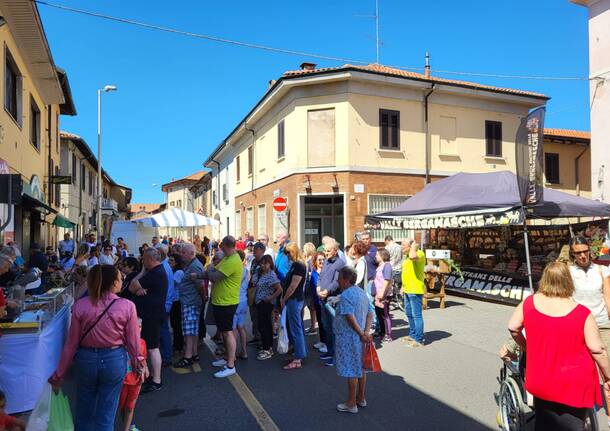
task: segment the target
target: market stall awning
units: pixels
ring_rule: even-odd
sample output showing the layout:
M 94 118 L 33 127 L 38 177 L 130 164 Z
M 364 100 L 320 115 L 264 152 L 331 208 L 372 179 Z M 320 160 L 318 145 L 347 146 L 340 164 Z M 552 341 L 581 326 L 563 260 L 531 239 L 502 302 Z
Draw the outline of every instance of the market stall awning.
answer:
M 407 229 L 484 227 L 522 224 L 524 218 L 587 217 L 610 217 L 610 205 L 550 189 L 545 189 L 543 200 L 534 206 L 526 208 L 527 214 L 522 212 L 516 175 L 508 171 L 489 173 L 460 173 L 429 184 L 421 191 L 392 210 L 384 213 L 367 216 L 366 223 L 369 228 L 394 228 Z
M 52 223 L 53 225 L 70 229 L 74 228 L 76 225 L 76 223 L 74 223 L 67 218 L 60 214 L 56 214 L 56 215 Z
M 142 223 L 143 225 L 153 227 L 192 227 L 218 225 L 219 222 L 211 218 L 192 212 L 187 211 L 177 208 L 171 208 L 160 213 L 154 215 L 150 217 L 134 220 L 134 222 Z

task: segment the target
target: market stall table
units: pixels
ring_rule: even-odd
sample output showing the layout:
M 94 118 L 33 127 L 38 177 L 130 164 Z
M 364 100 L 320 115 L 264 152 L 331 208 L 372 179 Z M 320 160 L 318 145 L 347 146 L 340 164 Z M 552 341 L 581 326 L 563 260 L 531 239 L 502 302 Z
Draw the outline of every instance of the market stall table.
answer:
M 0 389 L 6 394 L 6 412 L 10 414 L 27 411 L 33 409 L 50 375 L 54 372 L 60 357 L 68 329 L 72 302 L 70 295 L 55 313 L 51 320 L 42 324 L 41 330 L 34 333 L 5 333 L 0 336 Z M 20 317 L 27 322 L 12 324 L 12 331 L 18 331 L 20 326 L 26 330 L 41 323 L 35 323 L 35 313 L 26 311 Z

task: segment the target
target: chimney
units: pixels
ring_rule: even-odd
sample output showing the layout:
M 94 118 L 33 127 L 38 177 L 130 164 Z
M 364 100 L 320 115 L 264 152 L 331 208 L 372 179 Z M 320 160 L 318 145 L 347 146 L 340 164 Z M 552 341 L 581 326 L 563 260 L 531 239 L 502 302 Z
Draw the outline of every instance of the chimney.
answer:
M 272 87 L 274 84 L 275 86 L 276 80 L 272 79 L 270 81 L 269 79 L 268 85 L 268 89 Z
M 318 66 L 314 63 L 304 62 L 300 64 L 300 69 L 306 71 L 311 71 L 315 70 L 316 66 Z
M 430 52 L 426 51 L 425 58 L 425 69 L 424 74 L 426 78 L 430 78 L 430 58 L 429 53 Z

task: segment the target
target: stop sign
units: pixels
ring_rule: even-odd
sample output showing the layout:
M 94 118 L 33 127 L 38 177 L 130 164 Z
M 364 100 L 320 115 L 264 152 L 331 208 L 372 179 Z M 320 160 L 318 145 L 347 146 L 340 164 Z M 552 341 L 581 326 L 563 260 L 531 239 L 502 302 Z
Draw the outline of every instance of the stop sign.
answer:
M 281 197 L 278 197 L 273 200 L 273 206 L 274 210 L 278 212 L 282 212 L 286 210 L 287 206 L 287 202 L 285 198 Z

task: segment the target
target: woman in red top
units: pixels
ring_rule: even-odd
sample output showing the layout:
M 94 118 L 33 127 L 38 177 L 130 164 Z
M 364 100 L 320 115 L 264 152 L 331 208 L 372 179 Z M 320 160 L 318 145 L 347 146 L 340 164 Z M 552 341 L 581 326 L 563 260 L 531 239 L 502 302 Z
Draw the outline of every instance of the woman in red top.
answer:
M 508 326 L 512 336 L 526 353 L 525 389 L 534 396 L 534 406 L 536 414 L 536 430 L 582 430 L 587 410 L 602 404 L 597 365 L 602 375 L 605 387 L 610 388 L 610 365 L 608 354 L 602 341 L 595 321 L 587 308 L 574 302 L 571 298 L 574 288 L 568 267 L 563 263 L 556 262 L 550 264 L 545 268 L 536 294 L 528 297 L 515 309 Z
M 121 290 L 122 282 L 120 274 L 116 267 L 109 265 L 97 265 L 92 267 L 88 275 L 88 295 L 77 301 L 73 306 L 70 330 L 56 371 L 49 380 L 55 390 L 58 390 L 69 367 L 74 359 L 77 390 L 76 415 L 74 419 L 76 431 L 110 431 L 114 429 L 114 423 L 122 384 L 126 374 L 129 354 L 133 368 L 141 377 L 143 373 L 139 352 L 139 329 L 135 305 L 130 301 L 115 295 Z

